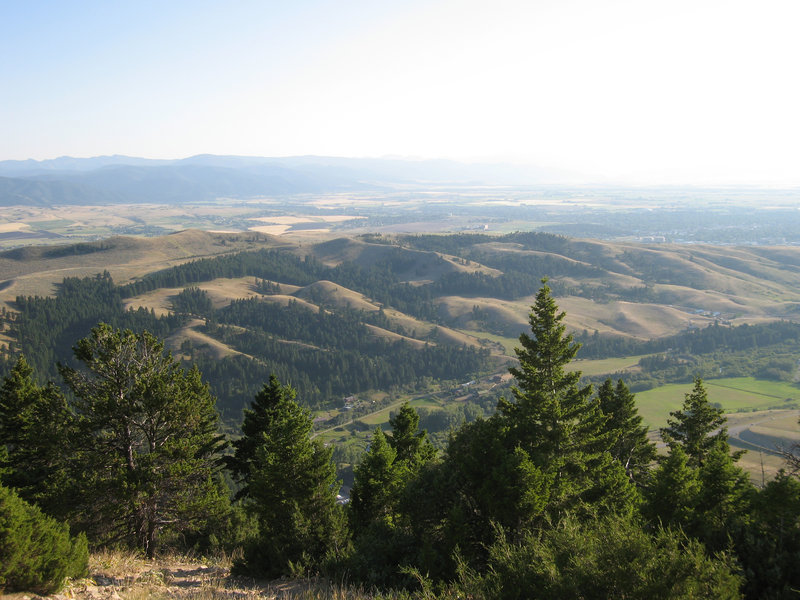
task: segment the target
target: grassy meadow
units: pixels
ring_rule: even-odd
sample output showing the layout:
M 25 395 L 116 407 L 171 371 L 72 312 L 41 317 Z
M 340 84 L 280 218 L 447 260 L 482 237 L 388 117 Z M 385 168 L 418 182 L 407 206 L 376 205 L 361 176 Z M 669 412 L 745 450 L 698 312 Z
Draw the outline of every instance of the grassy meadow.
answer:
M 762 380 L 749 377 L 737 378 L 712 379 L 704 381 L 710 403 L 718 403 L 726 413 L 746 412 L 771 408 L 787 408 L 787 403 L 800 402 L 800 387 L 793 383 Z M 683 403 L 685 395 L 693 389 L 693 383 L 670 384 L 636 394 L 639 411 L 648 425 L 653 428 L 663 427 L 671 411 L 679 410 Z

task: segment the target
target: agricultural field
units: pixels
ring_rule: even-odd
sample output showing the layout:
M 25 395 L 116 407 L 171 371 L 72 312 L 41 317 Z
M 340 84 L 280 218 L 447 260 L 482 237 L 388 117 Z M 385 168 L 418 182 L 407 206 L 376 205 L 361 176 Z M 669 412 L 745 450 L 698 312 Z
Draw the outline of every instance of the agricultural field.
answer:
M 726 413 L 749 412 L 759 410 L 793 408 L 800 402 L 800 388 L 794 383 L 759 380 L 747 378 L 710 379 L 703 382 L 710 402 L 719 405 Z M 648 425 L 653 428 L 664 427 L 670 412 L 680 409 L 686 393 L 692 391 L 693 383 L 671 384 L 635 394 L 639 411 Z

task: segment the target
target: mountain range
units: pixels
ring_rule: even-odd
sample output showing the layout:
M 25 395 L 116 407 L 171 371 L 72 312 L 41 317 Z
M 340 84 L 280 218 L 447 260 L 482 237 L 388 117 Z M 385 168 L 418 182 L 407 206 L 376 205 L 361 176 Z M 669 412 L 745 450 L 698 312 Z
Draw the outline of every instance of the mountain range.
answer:
M 444 160 L 367 159 L 307 156 L 280 158 L 203 155 L 177 160 L 147 159 L 115 155 L 90 158 L 63 157 L 41 161 L 0 161 L 0 206 L 24 205 L 33 206 L 50 206 L 70 204 L 159 203 L 186 203 L 224 198 L 246 198 L 311 193 L 326 193 L 380 190 L 399 185 L 526 185 L 564 180 L 564 174 L 535 168 L 503 164 L 470 164 Z

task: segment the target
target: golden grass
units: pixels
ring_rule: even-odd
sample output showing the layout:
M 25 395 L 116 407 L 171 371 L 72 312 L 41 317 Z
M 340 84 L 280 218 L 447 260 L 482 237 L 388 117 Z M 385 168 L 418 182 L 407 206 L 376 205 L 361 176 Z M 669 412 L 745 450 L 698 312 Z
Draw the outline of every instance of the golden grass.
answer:
M 413 347 L 419 348 L 424 347 L 426 342 L 421 340 L 401 335 L 396 333 L 370 324 L 364 325 L 377 337 L 388 340 L 390 342 L 395 342 L 404 341 Z
M 199 258 L 218 255 L 253 248 L 274 247 L 283 243 L 264 235 L 254 242 L 252 234 L 216 234 L 190 230 L 155 238 L 114 237 L 103 241 L 103 249 L 78 256 L 72 255 L 48 257 L 47 252 L 53 250 L 54 246 L 39 246 L 24 248 L 23 259 L 0 257 L 0 283 L 11 282 L 9 286 L 0 291 L 0 302 L 9 307 L 17 295 L 34 295 L 47 296 L 55 293 L 55 285 L 61 282 L 64 277 L 88 277 L 106 270 L 110 272 L 116 283 L 123 284 L 152 272 Z
M 457 345 L 463 345 L 475 347 L 480 347 L 482 346 L 479 340 L 474 337 L 444 326 L 438 326 L 435 330 L 435 341 L 440 344 Z
M 28 230 L 32 227 L 26 223 L 20 222 L 12 222 L 10 223 L 4 223 L 0 224 L 0 233 L 19 232 Z
M 321 299 L 322 303 L 329 304 L 340 307 L 373 312 L 379 310 L 379 306 L 371 302 L 363 295 L 338 284 L 325 280 L 320 280 L 295 292 L 294 295 L 299 298 L 307 299 L 312 298 L 317 299 Z
M 188 339 L 197 350 L 203 354 L 217 360 L 231 356 L 243 354 L 242 353 L 208 335 L 195 329 L 195 328 L 204 324 L 203 320 L 195 319 L 169 336 L 165 341 L 166 347 L 172 351 L 176 355 L 180 353 L 180 347 L 182 342 Z
M 437 299 L 440 312 L 447 318 L 467 321 L 473 319 L 473 310 L 476 306 L 487 314 L 489 321 L 504 328 L 519 328 L 520 332 L 524 329 L 528 322 L 528 317 L 532 300 L 528 298 L 512 301 L 481 297 L 469 298 L 458 296 L 444 296 Z

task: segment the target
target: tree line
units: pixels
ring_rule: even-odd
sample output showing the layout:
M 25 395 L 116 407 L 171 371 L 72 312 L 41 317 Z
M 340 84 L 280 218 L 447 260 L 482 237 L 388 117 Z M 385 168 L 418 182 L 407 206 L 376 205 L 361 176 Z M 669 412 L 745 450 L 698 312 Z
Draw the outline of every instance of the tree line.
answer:
M 21 357 L 0 388 L 0 514 L 38 510 L 60 543 L 49 545 L 65 565 L 54 577 L 85 570 L 85 546 L 130 546 L 152 557 L 161 547 L 243 547 L 235 572 L 264 576 L 322 573 L 380 589 L 404 588 L 425 598 L 740 598 L 789 598 L 800 583 L 795 561 L 800 549 L 800 483 L 794 473 L 782 473 L 758 490 L 736 463 L 740 454 L 730 452 L 723 414 L 710 403 L 700 379 L 661 432 L 667 451 L 659 456 L 637 412 L 634 396 L 623 381 L 606 381 L 596 390 L 580 383 L 580 374 L 566 369 L 578 351 L 546 284 L 541 286 L 530 314 L 530 332 L 520 336 L 519 365 L 510 370 L 517 383 L 492 416 L 473 420 L 455 430 L 441 455 L 432 445 L 416 411 L 406 404 L 392 416 L 388 430 L 375 429 L 369 448 L 355 470 L 349 505 L 338 504 L 332 450 L 313 438 L 310 412 L 298 404 L 295 391 L 273 376 L 262 386 L 245 412 L 240 433 L 227 441 L 221 435 L 213 398 L 198 369 L 186 370 L 166 353 L 157 337 L 100 324 L 75 345 L 76 365 L 58 368 L 71 393 L 67 397 L 53 384 L 37 384 L 31 368 Z M 9 589 L 29 585 L 6 567 L 32 548 L 29 534 L 0 526 L 3 575 Z M 56 522 L 68 523 L 74 538 Z

